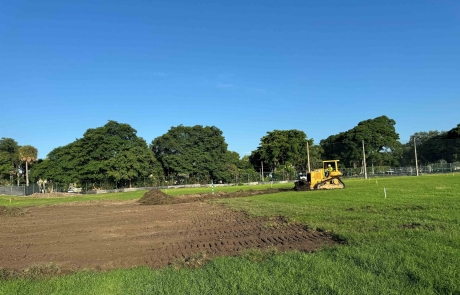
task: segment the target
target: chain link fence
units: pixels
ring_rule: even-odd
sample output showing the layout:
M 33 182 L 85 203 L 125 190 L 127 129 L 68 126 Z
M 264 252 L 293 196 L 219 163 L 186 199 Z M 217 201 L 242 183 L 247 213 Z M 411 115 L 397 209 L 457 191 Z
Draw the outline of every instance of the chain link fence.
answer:
M 417 171 L 415 166 L 398 167 L 392 166 L 367 166 L 367 177 L 376 177 L 399 176 L 413 176 L 417 175 Z M 418 165 L 418 175 L 429 174 L 452 173 L 456 172 L 460 172 L 460 162 L 456 162 L 452 163 L 439 163 L 423 166 Z M 345 178 L 348 177 L 364 177 L 364 170 L 361 166 L 357 168 L 341 168 L 340 170 Z
M 0 195 L 21 196 L 31 195 L 37 193 L 68 192 L 68 186 L 57 184 L 53 184 L 40 188 L 38 184 L 30 184 L 29 186 L 23 185 L 18 186 L 16 185 L 4 186 L 0 186 Z
M 132 182 L 126 181 L 118 182 L 107 180 L 96 182 L 85 181 L 74 183 L 61 183 L 49 182 L 42 186 L 34 183 L 28 186 L 23 185 L 19 186 L 13 185 L 0 187 L 0 195 L 6 195 L 25 196 L 40 193 L 96 193 L 100 191 L 108 192 L 113 191 L 125 191 L 136 188 L 139 189 L 185 187 L 194 187 L 207 186 L 211 185 L 211 181 L 209 177 L 203 177 L 189 178 L 182 176 L 167 176 L 165 177 L 148 177 L 140 178 Z M 276 171 L 278 172 L 243 173 L 235 174 L 234 182 L 224 183 L 217 181 L 214 185 L 233 185 L 256 184 L 274 182 L 293 181 L 297 180 L 299 173 L 305 173 L 305 171 Z M 367 177 L 413 176 L 417 175 L 416 166 L 397 167 L 391 166 L 376 166 L 372 165 L 367 167 Z M 437 163 L 424 166 L 418 166 L 418 175 L 428 174 L 451 173 L 460 173 L 460 162 L 452 163 Z M 338 168 L 342 173 L 344 178 L 361 178 L 365 176 L 363 167 L 357 167 L 355 168 Z

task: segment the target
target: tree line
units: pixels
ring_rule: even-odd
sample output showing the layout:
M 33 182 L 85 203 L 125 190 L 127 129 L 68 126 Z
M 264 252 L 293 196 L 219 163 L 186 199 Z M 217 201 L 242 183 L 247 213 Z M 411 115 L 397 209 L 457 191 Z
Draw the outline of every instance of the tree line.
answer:
M 319 168 L 322 160 L 339 159 L 343 167 L 361 167 L 363 159 L 362 155 L 363 143 L 366 153 L 366 163 L 381 166 L 414 165 L 414 140 L 419 161 L 425 164 L 443 161 L 453 162 L 460 161 L 460 124 L 448 131 L 438 131 L 418 132 L 411 136 L 411 140 L 405 144 L 401 143 L 395 129 L 395 121 L 385 116 L 363 121 L 351 129 L 328 137 L 317 144 L 302 131 L 296 130 L 276 130 L 270 131 L 260 139 L 260 145 L 248 156 L 241 157 L 238 153 L 229 151 L 221 130 L 214 126 L 180 126 L 172 127 L 164 134 L 156 138 L 149 144 L 142 138 L 137 136 L 137 131 L 127 124 L 110 121 L 102 127 L 88 129 L 82 137 L 64 146 L 53 149 L 45 159 L 37 159 L 37 149 L 30 145 L 20 146 L 13 138 L 0 138 L 0 184 L 22 183 L 29 185 L 29 170 L 31 181 L 35 182 L 40 179 L 62 183 L 86 182 L 99 183 L 109 180 L 117 183 L 122 187 L 130 187 L 140 179 L 149 179 L 151 183 L 163 183 L 168 179 L 182 180 L 188 183 L 231 182 L 239 179 L 258 180 L 262 170 L 271 174 L 284 173 L 291 175 L 308 170 L 308 162 L 312 168 Z

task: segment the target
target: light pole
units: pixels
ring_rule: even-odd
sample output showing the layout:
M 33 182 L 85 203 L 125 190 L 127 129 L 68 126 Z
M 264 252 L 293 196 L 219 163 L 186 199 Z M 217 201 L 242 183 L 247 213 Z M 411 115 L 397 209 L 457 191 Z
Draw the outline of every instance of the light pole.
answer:
M 363 161 L 364 171 L 365 179 L 367 179 L 367 174 L 366 159 L 365 149 L 364 144 L 364 140 L 362 140 L 363 157 Z
M 416 146 L 415 135 L 414 138 L 414 150 L 415 156 L 416 172 L 416 176 L 419 176 L 418 170 L 418 166 L 417 153 Z

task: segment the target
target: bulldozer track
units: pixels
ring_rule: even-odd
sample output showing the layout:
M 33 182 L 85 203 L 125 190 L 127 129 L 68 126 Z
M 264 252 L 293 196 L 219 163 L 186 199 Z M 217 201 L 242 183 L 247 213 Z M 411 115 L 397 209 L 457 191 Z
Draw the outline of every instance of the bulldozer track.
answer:
M 330 189 L 341 188 L 345 188 L 345 184 L 340 178 L 336 177 L 335 178 L 329 179 L 318 183 L 315 187 L 315 189 Z M 331 181 L 333 181 L 336 180 L 340 183 L 338 184 L 330 184 Z M 332 186 L 330 188 L 326 188 L 327 184 L 328 185 Z

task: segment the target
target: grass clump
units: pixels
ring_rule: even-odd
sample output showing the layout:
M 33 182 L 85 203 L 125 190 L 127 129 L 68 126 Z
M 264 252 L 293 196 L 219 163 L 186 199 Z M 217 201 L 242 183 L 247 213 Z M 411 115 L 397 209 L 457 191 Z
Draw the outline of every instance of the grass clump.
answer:
M 196 252 L 191 254 L 189 257 L 185 257 L 179 258 L 175 260 L 171 263 L 172 267 L 177 270 L 185 268 L 192 269 L 200 268 L 201 267 L 211 259 L 207 256 L 207 255 L 206 251 L 199 251 L 201 252 Z
M 251 262 L 258 263 L 267 260 L 280 253 L 276 247 L 267 247 L 269 248 L 265 249 L 254 248 L 243 251 L 241 257 Z
M 10 280 L 14 279 L 37 280 L 49 278 L 69 273 L 68 271 L 64 271 L 59 265 L 52 263 L 47 264 L 33 265 L 23 270 L 16 270 L 10 269 L 0 268 L 0 280 Z
M 27 209 L 18 207 L 14 207 L 0 206 L 0 216 L 13 216 L 11 217 L 18 216 L 23 216 L 27 211 Z

